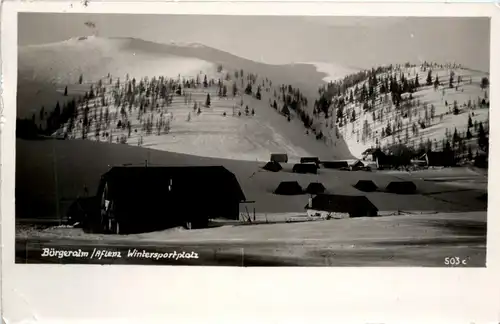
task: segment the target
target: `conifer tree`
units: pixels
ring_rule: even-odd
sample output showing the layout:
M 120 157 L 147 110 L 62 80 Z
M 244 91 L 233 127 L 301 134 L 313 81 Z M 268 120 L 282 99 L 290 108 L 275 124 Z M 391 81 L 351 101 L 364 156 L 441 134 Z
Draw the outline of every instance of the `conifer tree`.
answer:
M 232 90 L 233 96 L 234 98 L 237 94 L 238 90 L 236 82 L 233 82 Z
M 472 138 L 472 134 L 470 130 L 470 128 L 468 128 L 467 131 L 466 135 L 467 139 L 471 140 L 470 139 Z
M 428 86 L 432 85 L 432 70 L 429 70 L 428 73 L 427 77 L 426 82 Z
M 482 122 L 479 122 L 478 140 L 478 144 L 481 149 L 485 150 L 485 146 L 487 145 L 487 139 L 486 135 Z
M 453 107 L 453 113 L 454 115 L 458 115 L 459 114 L 459 110 L 457 101 L 455 99 Z
M 391 126 L 389 121 L 387 124 L 387 126 L 385 132 L 386 136 L 390 136 L 392 133 L 392 131 Z
M 487 77 L 483 77 L 481 80 L 481 89 L 483 89 L 483 90 L 489 86 L 489 79 Z
M 207 93 L 207 95 L 205 105 L 206 107 L 210 107 L 211 103 L 210 96 L 211 95 Z
M 456 127 L 454 130 L 453 137 L 453 139 L 452 139 L 454 147 L 460 140 L 460 137 L 459 136 Z

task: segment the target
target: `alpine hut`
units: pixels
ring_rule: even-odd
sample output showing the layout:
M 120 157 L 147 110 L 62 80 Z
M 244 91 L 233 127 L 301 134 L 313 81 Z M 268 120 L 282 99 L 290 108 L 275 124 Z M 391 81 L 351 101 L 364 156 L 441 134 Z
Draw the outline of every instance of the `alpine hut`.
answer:
M 222 166 L 189 166 L 185 167 L 114 167 L 102 175 L 96 195 L 99 201 L 100 216 L 97 220 L 97 226 L 106 232 L 121 233 L 133 231 L 144 228 L 153 229 L 164 227 L 183 225 L 189 228 L 206 226 L 209 219 L 216 218 L 239 219 L 239 204 L 246 199 L 235 175 Z

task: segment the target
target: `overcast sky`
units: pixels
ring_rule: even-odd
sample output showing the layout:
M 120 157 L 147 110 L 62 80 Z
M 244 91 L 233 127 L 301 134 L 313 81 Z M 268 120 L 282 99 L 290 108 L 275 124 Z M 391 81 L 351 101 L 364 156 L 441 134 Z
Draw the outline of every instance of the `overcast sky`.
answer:
M 368 68 L 377 64 L 424 61 L 454 61 L 473 68 L 489 72 L 490 23 L 488 18 L 389 18 L 315 17 L 239 16 L 137 15 L 19 13 L 19 45 L 37 44 L 55 42 L 78 36 L 92 35 L 94 31 L 84 25 L 89 20 L 96 25 L 97 36 L 108 37 L 132 37 L 159 42 L 197 42 L 229 52 L 239 56 L 272 64 L 285 64 L 293 62 L 307 62 L 316 61 L 337 63 L 354 67 Z

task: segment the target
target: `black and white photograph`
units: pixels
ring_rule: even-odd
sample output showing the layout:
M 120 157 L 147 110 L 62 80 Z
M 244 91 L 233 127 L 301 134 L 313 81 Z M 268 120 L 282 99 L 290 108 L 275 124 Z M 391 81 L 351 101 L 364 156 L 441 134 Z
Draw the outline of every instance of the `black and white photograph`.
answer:
M 294 267 L 486 267 L 490 109 L 490 18 L 482 17 L 267 16 L 20 12 L 18 18 L 16 135 L 15 144 L 15 263 L 20 264 L 118 264 L 167 266 Z

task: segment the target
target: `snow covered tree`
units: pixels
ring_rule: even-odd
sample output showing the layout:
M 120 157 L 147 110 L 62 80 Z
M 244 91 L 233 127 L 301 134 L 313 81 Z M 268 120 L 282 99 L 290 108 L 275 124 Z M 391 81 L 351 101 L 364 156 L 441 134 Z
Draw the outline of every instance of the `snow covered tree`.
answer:
M 453 113 L 454 115 L 458 115 L 459 114 L 459 110 L 457 101 L 455 99 L 453 107 Z
M 286 103 L 284 103 L 283 107 L 281 112 L 282 112 L 283 115 L 288 116 L 290 113 L 289 109 Z
M 392 128 L 391 127 L 390 122 L 388 122 L 386 127 L 385 132 L 386 136 L 391 136 L 392 132 Z
M 261 91 L 260 93 L 261 89 L 259 85 L 257 88 L 256 98 L 257 100 L 261 100 Z
M 454 130 L 453 137 L 452 142 L 453 140 L 453 146 L 454 146 L 461 140 L 459 135 L 458 134 L 456 127 Z
M 205 105 L 206 107 L 210 107 L 211 103 L 210 94 L 207 93 L 207 95 Z
M 483 90 L 489 86 L 489 79 L 487 77 L 483 77 L 481 80 L 481 85 L 480 85 Z
M 479 122 L 478 140 L 478 144 L 481 149 L 486 150 L 485 146 L 487 146 L 487 139 L 486 135 L 482 122 Z
M 248 83 L 247 87 L 245 89 L 245 94 L 250 95 L 252 94 L 252 87 L 251 83 Z
M 434 82 L 434 89 L 437 90 L 440 85 L 439 77 L 437 74 Z M 444 88 L 443 91 L 444 93 Z
M 232 89 L 233 96 L 234 98 L 237 94 L 238 90 L 236 82 L 233 82 Z
M 428 86 L 432 85 L 432 70 L 429 70 L 428 73 L 427 77 L 426 82 Z

